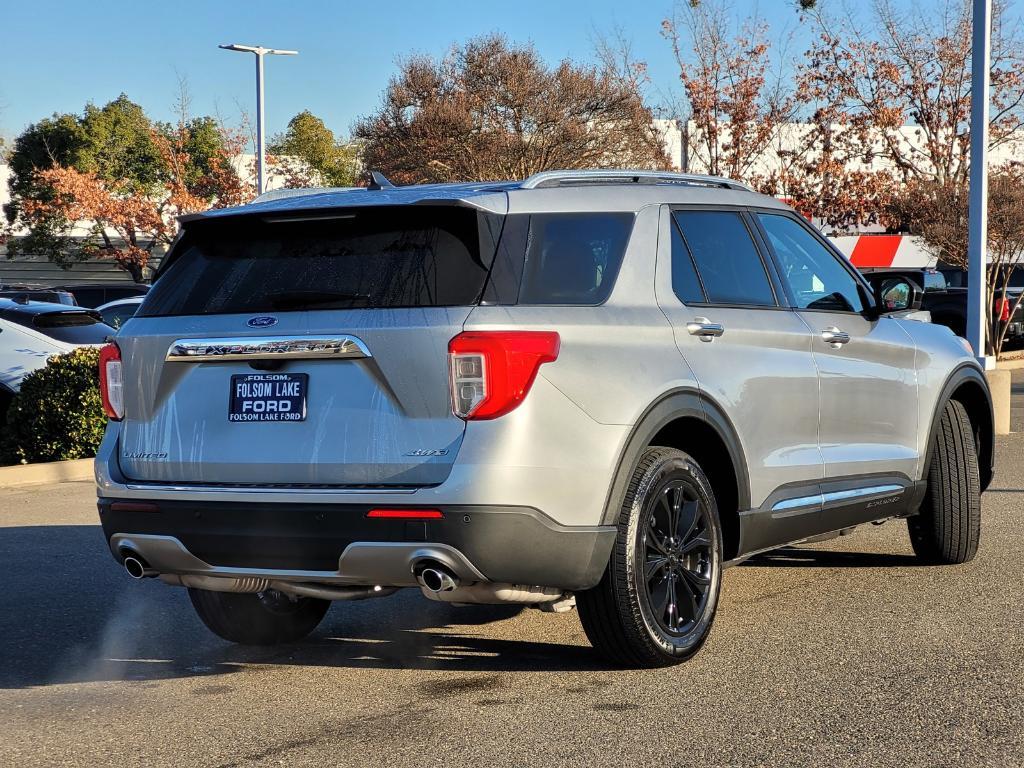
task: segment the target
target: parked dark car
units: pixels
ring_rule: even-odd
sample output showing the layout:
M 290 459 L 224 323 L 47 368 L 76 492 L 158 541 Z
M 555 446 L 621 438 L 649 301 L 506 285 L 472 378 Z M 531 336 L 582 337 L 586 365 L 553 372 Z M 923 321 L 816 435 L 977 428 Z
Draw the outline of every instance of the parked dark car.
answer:
M 116 334 L 116 330 L 104 323 L 99 313 L 85 307 L 70 307 L 66 305 L 33 301 L 17 301 L 7 298 L 0 298 L 0 318 L 34 330 L 56 340 L 71 344 L 100 344 Z
M 894 278 L 910 279 L 923 289 L 923 295 L 921 309 L 930 312 L 933 323 L 947 326 L 957 335 L 963 337 L 966 333 L 967 303 L 967 271 L 957 268 L 940 266 L 936 268 L 864 268 L 860 270 L 873 286 Z M 997 299 L 991 315 L 994 320 L 1007 325 L 1006 341 L 1024 341 L 1024 302 L 1011 314 L 1011 310 L 1024 287 L 1024 269 L 1017 269 L 1012 273 L 1008 284 L 1005 305 L 1001 298 Z
M 130 297 L 144 295 L 149 291 L 150 285 L 135 283 L 75 283 L 58 285 L 54 288 L 71 293 L 79 306 L 95 308 L 115 300 Z
M 0 284 L 0 297 L 21 300 L 39 301 L 73 306 L 77 303 L 73 294 L 65 290 L 54 288 L 48 288 L 25 285 Z

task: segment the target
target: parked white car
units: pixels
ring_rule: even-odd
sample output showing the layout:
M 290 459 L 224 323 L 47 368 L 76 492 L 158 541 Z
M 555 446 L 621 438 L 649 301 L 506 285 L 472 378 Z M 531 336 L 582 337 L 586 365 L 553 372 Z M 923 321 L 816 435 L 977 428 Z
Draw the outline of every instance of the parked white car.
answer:
M 99 316 L 94 310 L 35 301 L 16 301 L 0 297 L 0 426 L 10 400 L 20 388 L 22 380 L 31 372 L 45 366 L 49 357 L 68 352 L 83 346 L 97 346 L 116 333 L 114 329 L 100 321 Z
M 29 373 L 45 366 L 48 357 L 73 350 L 76 345 L 56 340 L 36 331 L 0 318 L 0 416 L 5 412 L 10 400 L 20 388 L 21 382 Z
M 115 300 L 104 304 L 95 309 L 102 317 L 104 323 L 116 329 L 120 329 L 123 324 L 135 314 L 145 298 L 145 294 Z

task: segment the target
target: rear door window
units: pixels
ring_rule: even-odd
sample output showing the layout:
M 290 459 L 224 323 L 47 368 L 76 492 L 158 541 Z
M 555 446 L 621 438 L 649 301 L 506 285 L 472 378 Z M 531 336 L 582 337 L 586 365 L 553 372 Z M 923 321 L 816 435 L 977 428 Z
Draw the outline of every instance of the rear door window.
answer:
M 219 314 L 324 309 L 466 306 L 479 301 L 493 256 L 498 217 L 462 206 L 398 206 L 342 210 L 319 217 L 215 217 L 190 223 L 174 257 L 147 296 L 138 316 Z
M 706 303 L 706 297 L 700 283 L 692 257 L 687 247 L 677 224 L 673 220 L 671 224 L 672 280 L 673 290 L 679 300 L 685 304 Z
M 674 218 L 681 231 L 685 245 L 692 259 L 709 303 L 734 305 L 775 306 L 776 300 L 765 266 L 740 213 L 733 211 L 686 210 L 674 212 Z

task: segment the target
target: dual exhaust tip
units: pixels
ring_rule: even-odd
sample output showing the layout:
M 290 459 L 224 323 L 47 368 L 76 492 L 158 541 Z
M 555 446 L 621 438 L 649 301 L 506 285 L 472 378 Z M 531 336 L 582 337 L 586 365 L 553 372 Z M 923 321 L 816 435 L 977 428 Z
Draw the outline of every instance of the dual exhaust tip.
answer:
M 452 592 L 459 586 L 459 578 L 446 567 L 442 565 L 432 563 L 416 569 L 416 578 L 420 586 L 432 593 Z
M 125 549 L 121 550 L 122 560 L 122 564 L 130 577 L 134 579 L 139 580 L 157 575 L 156 571 L 150 567 L 148 563 L 137 553 L 132 550 Z

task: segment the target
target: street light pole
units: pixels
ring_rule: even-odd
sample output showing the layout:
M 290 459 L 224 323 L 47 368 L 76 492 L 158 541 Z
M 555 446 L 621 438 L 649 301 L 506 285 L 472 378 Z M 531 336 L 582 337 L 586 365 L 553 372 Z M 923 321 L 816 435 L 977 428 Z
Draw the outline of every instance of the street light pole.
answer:
M 263 56 L 268 55 L 297 55 L 299 51 L 267 48 L 260 46 L 251 46 L 236 44 L 221 44 L 220 48 L 227 50 L 254 53 L 256 60 L 256 79 L 257 113 L 256 125 L 257 135 L 256 139 L 257 169 L 257 194 L 262 194 L 265 190 L 265 126 L 264 103 L 264 71 Z
M 993 367 L 993 360 L 986 355 L 986 329 L 991 308 L 987 304 L 987 211 L 988 205 L 987 160 L 989 137 L 989 103 L 991 24 L 992 0 L 973 0 L 972 75 L 972 91 L 970 155 L 968 259 L 968 298 L 967 337 L 978 359 L 986 369 Z

